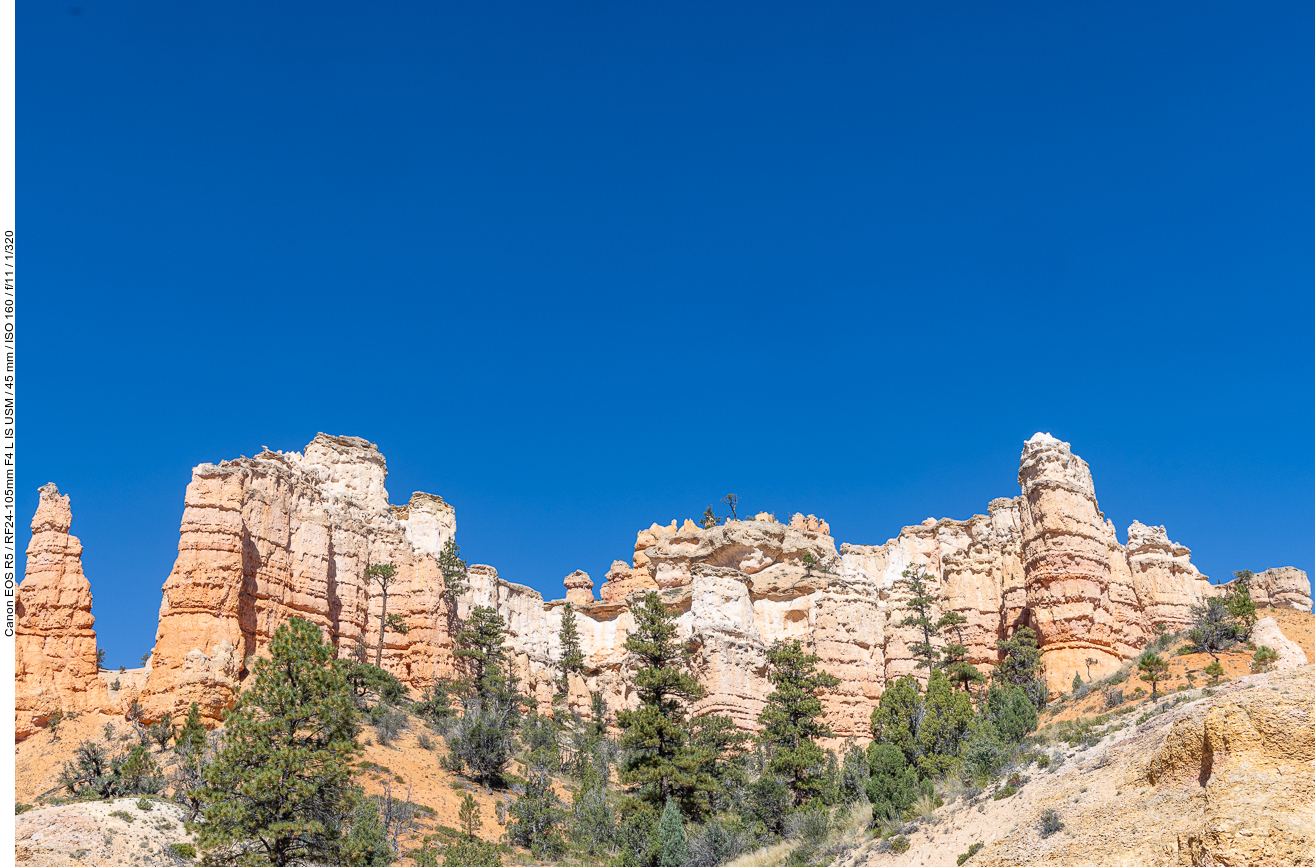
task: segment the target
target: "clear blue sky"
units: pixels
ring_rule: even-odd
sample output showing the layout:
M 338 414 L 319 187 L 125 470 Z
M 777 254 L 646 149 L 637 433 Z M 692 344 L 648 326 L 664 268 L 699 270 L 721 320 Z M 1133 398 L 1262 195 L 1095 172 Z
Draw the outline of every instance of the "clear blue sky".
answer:
M 829 520 L 838 540 L 878 544 L 927 516 L 965 517 L 1015 493 L 1021 443 L 1039 429 L 1070 441 L 1093 468 L 1100 504 L 1117 525 L 1163 522 L 1209 575 L 1288 564 L 1315 571 L 1315 411 L 1311 334 L 1315 311 L 1315 7 L 1308 3 L 159 3 L 19 0 L 20 552 L 40 484 L 54 480 L 71 498 L 108 662 L 131 665 L 150 646 L 192 465 L 272 449 L 299 449 L 319 431 L 368 437 L 388 456 L 393 500 L 427 489 L 455 504 L 462 552 L 554 597 L 573 568 L 601 577 L 648 523 L 692 516 L 731 490 L 747 511 L 813 512 Z

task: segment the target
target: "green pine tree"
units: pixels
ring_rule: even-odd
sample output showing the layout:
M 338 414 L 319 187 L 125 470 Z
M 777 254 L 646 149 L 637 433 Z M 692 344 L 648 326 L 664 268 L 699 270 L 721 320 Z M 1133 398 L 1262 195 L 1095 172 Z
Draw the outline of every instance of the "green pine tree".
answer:
M 955 691 L 943 672 L 934 671 L 929 680 L 916 730 L 917 754 L 916 767 L 920 777 L 926 779 L 943 777 L 957 764 L 960 749 L 970 730 L 974 719 L 973 707 L 967 693 Z
M 1257 620 L 1256 606 L 1249 592 L 1249 583 L 1254 576 L 1250 570 L 1234 572 L 1235 580 L 1227 585 L 1226 601 L 1228 613 L 1236 625 L 1239 642 L 1247 640 Z
M 194 701 L 190 704 L 183 726 L 178 732 L 175 739 L 175 751 L 186 756 L 199 756 L 203 753 L 206 743 L 207 731 L 201 719 L 198 703 Z
M 1152 700 L 1157 697 L 1158 682 L 1166 678 L 1169 672 L 1169 664 L 1161 657 L 1148 649 L 1138 658 L 1138 669 L 1142 672 L 1139 679 L 1152 684 Z
M 907 765 L 915 762 L 918 755 L 917 728 L 922 715 L 922 698 L 920 694 L 918 681 L 913 676 L 906 676 L 887 686 L 880 696 L 878 705 L 873 709 L 871 716 L 871 726 L 874 742 L 890 744 L 899 749 Z
M 389 590 L 398 578 L 397 568 L 392 564 L 383 563 L 369 565 L 365 571 L 367 582 L 379 585 L 381 593 L 381 611 L 378 640 L 374 665 L 378 668 L 382 668 L 382 655 L 386 628 L 389 622 L 387 611 L 388 598 Z
M 1022 689 L 1016 686 L 996 683 L 992 685 L 988 691 L 981 712 L 982 719 L 991 724 L 995 732 L 1010 743 L 1019 743 L 1030 733 L 1036 729 L 1038 722 L 1037 708 Z
M 626 639 L 625 648 L 636 657 L 639 666 L 633 682 L 640 702 L 640 708 L 616 712 L 617 725 L 623 730 L 621 745 L 627 752 L 621 770 L 622 781 L 638 785 L 640 796 L 655 807 L 674 797 L 687 815 L 700 816 L 708 809 L 709 793 L 715 786 L 699 751 L 692 748 L 685 722 L 688 704 L 705 696 L 705 689 L 685 670 L 683 649 L 676 643 L 676 622 L 656 592 L 649 592 L 631 611 L 636 626 Z
M 899 625 L 903 627 L 916 627 L 922 632 L 923 641 L 912 644 L 909 649 L 913 656 L 919 659 L 916 668 L 926 668 L 934 665 L 941 652 L 933 645 L 933 639 L 939 636 L 940 630 L 931 613 L 936 600 L 933 577 L 921 566 L 912 566 L 903 570 L 901 579 L 897 579 L 895 583 L 905 588 L 911 595 L 906 604 L 914 612 L 900 621 Z
M 280 867 L 311 862 L 335 863 L 349 854 L 343 831 L 360 798 L 352 781 L 351 764 L 358 750 L 356 712 L 352 696 L 331 645 L 323 641 L 317 627 L 297 617 L 277 628 L 268 645 L 269 657 L 255 660 L 253 685 L 242 693 L 227 719 L 223 741 L 214 763 L 207 770 L 201 798 L 205 806 L 198 839 L 214 864 L 267 864 Z
M 681 812 L 674 800 L 668 799 L 664 808 L 658 827 L 658 840 L 659 844 L 658 867 L 682 867 L 690 859 Z
M 567 602 L 564 607 L 559 635 L 559 641 L 562 651 L 560 666 L 561 675 L 559 681 L 558 690 L 561 695 L 567 695 L 569 687 L 569 675 L 581 673 L 584 668 L 584 656 L 581 646 L 576 617 L 571 603 Z
M 971 685 L 983 683 L 986 677 L 975 666 L 966 661 L 967 649 L 963 641 L 962 628 L 967 622 L 967 618 L 958 612 L 952 611 L 944 613 L 938 620 L 936 626 L 938 630 L 954 629 L 956 641 L 947 645 L 941 650 L 944 661 L 942 667 L 950 681 L 971 694 Z
M 459 547 L 451 537 L 445 543 L 440 552 L 438 561 L 444 584 L 445 593 L 452 611 L 455 612 L 456 599 L 469 590 L 467 561 L 459 557 Z
M 998 682 L 1020 687 L 1038 708 L 1044 708 L 1048 694 L 1044 678 L 1041 674 L 1041 653 L 1036 642 L 1036 634 L 1030 627 L 1018 627 L 1008 640 L 997 641 L 997 647 L 1002 657 L 994 672 L 994 679 Z
M 508 699 L 512 689 L 505 666 L 506 658 L 504 645 L 505 621 L 493 608 L 478 606 L 473 609 L 457 636 L 457 648 L 452 655 L 465 661 L 468 676 L 465 685 L 467 693 L 487 702 L 491 699 Z
M 837 685 L 840 679 L 817 669 L 818 656 L 806 652 L 798 640 L 776 642 L 767 652 L 768 678 L 776 689 L 767 697 L 765 707 L 759 717 L 761 742 L 770 750 L 768 770 L 787 779 L 797 806 L 819 794 L 823 779 L 814 770 L 826 758 L 816 739 L 833 736 L 832 730 L 822 721 L 823 709 L 818 694 Z
M 917 775 L 900 749 L 892 743 L 873 743 L 868 749 L 869 776 L 865 786 L 866 793 L 872 806 L 872 816 L 876 822 L 898 821 L 917 799 L 921 791 Z

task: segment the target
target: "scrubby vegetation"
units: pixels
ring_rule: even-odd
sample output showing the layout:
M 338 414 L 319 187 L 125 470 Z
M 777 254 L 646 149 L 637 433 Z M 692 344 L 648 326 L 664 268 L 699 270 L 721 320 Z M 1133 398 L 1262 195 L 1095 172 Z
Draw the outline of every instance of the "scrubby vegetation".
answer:
M 1023 625 L 998 642 L 998 662 L 987 675 L 966 661 L 962 615 L 934 615 L 928 575 L 912 568 L 902 576 L 911 611 L 901 624 L 914 631 L 915 673 L 888 683 L 870 717 L 871 745 L 834 744 L 820 697 L 839 683 L 801 641 L 780 641 L 765 653 L 770 692 L 751 736 L 726 716 L 693 713 L 704 694 L 662 595 L 649 592 L 631 610 L 636 624 L 626 638 L 635 708 L 608 708 L 601 694 L 591 694 L 587 713 L 572 705 L 587 672 L 575 612 L 564 606 L 552 713 L 522 694 L 504 645 L 506 622 L 493 608 L 476 607 L 461 619 L 450 609 L 458 671 L 415 696 L 383 667 L 379 646 L 359 645 L 343 660 L 313 625 L 294 619 L 278 629 L 220 736 L 207 732 L 195 703 L 180 724 L 167 717 L 147 725 L 135 704 L 127 716 L 133 729 L 82 742 L 60 777 L 73 797 L 168 796 L 183 805 L 209 865 L 307 863 L 383 866 L 409 856 L 418 867 L 494 867 L 508 853 L 587 867 L 715 867 L 746 855 L 789 867 L 831 863 L 866 832 L 879 838 L 879 852 L 907 852 L 914 831 L 955 798 L 983 806 L 1018 794 L 1033 774 L 1054 773 L 1072 750 L 1085 750 L 1121 727 L 1143 723 L 1190 697 L 1158 694 L 1179 644 L 1216 658 L 1205 674 L 1223 675 L 1217 654 L 1242 645 L 1255 615 L 1243 582 L 1196 610 L 1193 630 L 1173 636 L 1160 627 L 1142 657 L 1099 681 L 1075 671 L 1070 694 L 1050 700 L 1034 632 Z M 414 742 L 438 753 L 445 768 L 459 776 L 452 788 L 479 787 L 498 796 L 490 818 L 466 791 L 457 829 L 418 825 L 424 809 L 393 792 L 405 780 L 381 763 L 360 761 L 362 734 L 386 750 Z M 454 546 L 443 550 L 446 589 L 465 587 L 465 567 Z M 1048 809 L 1035 822 L 1041 838 L 1063 831 L 1063 817 Z M 1086 715 L 1044 725 L 1052 709 L 1077 705 Z M 1147 703 L 1124 691 L 1135 674 L 1151 688 Z M 1251 660 L 1257 671 L 1273 663 L 1273 650 L 1259 647 Z M 385 614 L 369 637 L 403 629 Z M 483 840 L 494 818 L 504 833 L 498 845 Z M 381 566 L 371 576 L 386 595 L 391 577 Z M 976 842 L 957 858 L 963 865 L 983 847 Z M 383 787 L 368 797 L 357 778 Z

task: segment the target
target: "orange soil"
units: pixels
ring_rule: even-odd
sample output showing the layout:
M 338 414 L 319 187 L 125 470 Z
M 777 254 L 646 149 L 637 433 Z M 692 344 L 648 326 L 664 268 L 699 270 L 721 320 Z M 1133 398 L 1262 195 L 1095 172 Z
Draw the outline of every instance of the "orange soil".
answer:
M 1169 675 L 1156 686 L 1159 696 L 1171 695 L 1188 688 L 1209 686 L 1209 677 L 1201 672 L 1213 661 L 1209 654 L 1197 653 L 1180 656 L 1172 649 L 1160 655 L 1169 663 Z M 1274 617 L 1286 637 L 1300 645 L 1310 661 L 1315 661 L 1315 614 L 1288 609 L 1261 609 L 1258 615 Z M 1040 721 L 1041 726 L 1057 722 L 1106 714 L 1103 697 L 1097 689 L 1078 702 L 1066 702 L 1062 705 L 1052 704 Z M 1252 651 L 1241 645 L 1235 651 L 1220 653 L 1220 662 L 1225 672 L 1220 682 L 1226 682 L 1252 673 L 1250 667 Z M 1123 689 L 1125 701 L 1120 709 L 1147 702 L 1150 698 L 1151 685 L 1140 680 L 1134 661 L 1128 664 L 1128 680 L 1117 687 Z M 1134 694 L 1140 686 L 1142 694 Z M 1195 680 L 1186 679 L 1190 673 Z

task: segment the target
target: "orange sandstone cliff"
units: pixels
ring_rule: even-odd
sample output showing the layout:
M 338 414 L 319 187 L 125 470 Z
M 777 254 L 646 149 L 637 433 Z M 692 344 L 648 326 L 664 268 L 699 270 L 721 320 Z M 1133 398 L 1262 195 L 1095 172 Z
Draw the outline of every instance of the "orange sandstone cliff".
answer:
M 69 497 L 61 495 L 54 483 L 41 487 L 39 504 L 31 525 L 33 535 L 27 550 L 27 568 L 16 599 L 15 675 L 16 679 L 16 738 L 21 741 L 42 726 L 56 713 L 78 712 L 107 706 L 109 700 L 104 682 L 98 676 L 97 650 L 90 583 L 82 572 L 80 541 L 69 534 L 72 520 Z
M 478 604 L 495 607 L 507 621 L 507 647 L 521 681 L 547 710 L 555 687 L 559 624 L 567 601 L 575 608 L 587 670 L 570 679 L 568 704 L 587 712 L 590 691 L 600 691 L 611 710 L 633 705 L 625 638 L 634 625 L 629 609 L 642 592 L 657 591 L 672 610 L 692 651 L 692 668 L 709 692 L 695 711 L 725 713 L 751 730 L 771 688 L 766 678 L 766 650 L 775 640 L 799 638 L 841 682 L 822 699 L 835 736 L 867 738 L 869 714 L 888 680 L 917 672 L 909 647 L 918 637 L 900 623 L 908 614 L 907 593 L 897 581 L 910 565 L 926 568 L 936 590 L 937 615 L 953 609 L 968 618 L 962 636 L 972 662 L 984 666 L 997 660 L 996 642 L 1023 624 L 1037 630 L 1051 688 L 1062 688 L 1093 659 L 1092 676 L 1108 673 L 1138 653 L 1159 625 L 1178 630 L 1205 596 L 1222 592 L 1190 563 L 1190 550 L 1169 540 L 1164 528 L 1132 523 L 1125 546 L 1099 509 L 1089 468 L 1065 443 L 1041 433 L 1025 443 L 1019 474 L 1020 496 L 991 500 L 986 514 L 964 520 L 928 519 L 881 545 L 836 544 L 825 521 L 800 514 L 783 523 L 766 513 L 708 528 L 674 522 L 640 531 L 628 561 L 614 561 L 595 600 L 593 580 L 580 570 L 566 577 L 566 600 L 548 601 L 528 587 L 505 581 L 492 566 L 472 565 L 469 592 L 457 600 L 446 600 L 436 557 L 455 532 L 455 511 L 437 496 L 416 492 L 405 506 L 389 504 L 384 456 L 365 439 L 319 435 L 301 452 L 273 452 L 197 467 L 187 489 L 177 561 L 163 588 L 156 645 L 139 695 L 150 716 L 183 712 L 193 700 L 214 720 L 232 703 L 256 655 L 279 624 L 294 615 L 317 623 L 343 656 L 378 641 L 383 597 L 362 576 L 370 563 L 396 564 L 399 578 L 389 591 L 388 612 L 406 620 L 408 634 L 384 630 L 383 665 L 416 690 L 454 672 L 451 625 Z M 20 601 L 19 738 L 31 732 L 54 709 L 90 706 L 107 701 L 97 683 L 89 588 L 80 571 L 77 541 L 68 536 L 68 504 L 49 486 L 43 493 Z M 1311 609 L 1310 584 L 1304 571 L 1286 567 L 1258 573 L 1251 586 L 1258 605 Z

